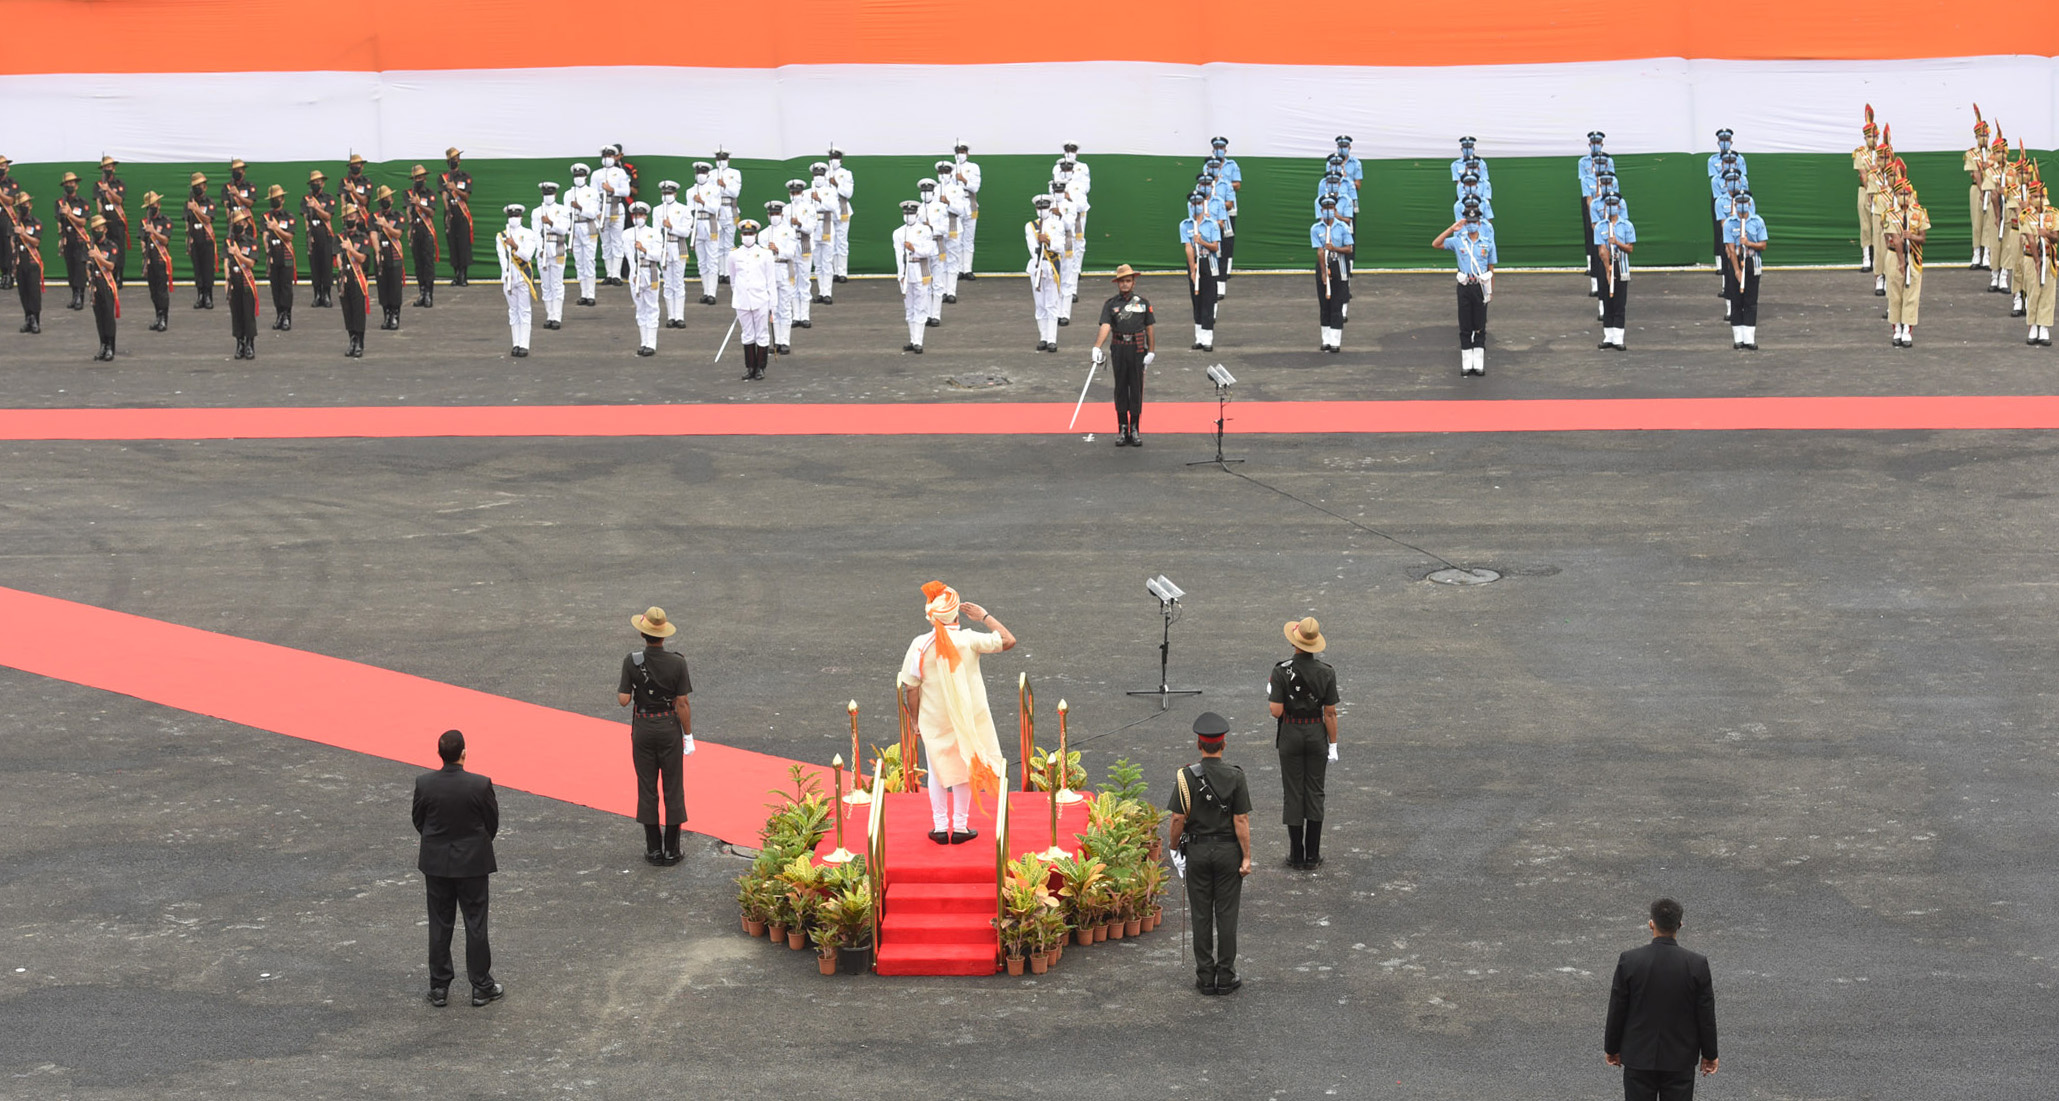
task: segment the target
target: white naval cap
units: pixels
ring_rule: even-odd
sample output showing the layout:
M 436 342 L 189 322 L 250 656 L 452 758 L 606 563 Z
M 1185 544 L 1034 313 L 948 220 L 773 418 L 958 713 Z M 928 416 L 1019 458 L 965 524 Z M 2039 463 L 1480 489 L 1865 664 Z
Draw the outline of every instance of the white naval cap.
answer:
M 693 162 L 693 168 L 696 174 L 711 171 L 713 166 L 707 162 L 699 161 Z
M 590 175 L 591 171 L 590 167 L 586 164 L 582 162 L 576 162 L 571 167 L 570 171 L 575 176 L 585 176 Z
M 1049 194 L 1039 194 L 1032 199 L 1033 206 L 1040 208 L 1047 208 L 1051 206 L 1053 201 Z
M 938 185 L 936 180 L 928 178 L 924 178 L 918 182 L 918 190 L 927 191 L 934 191 Z
M 660 182 L 659 186 L 660 192 L 675 192 L 680 190 L 681 185 L 676 181 L 668 179 Z
M 511 216 L 519 216 L 525 212 L 525 208 L 523 204 L 515 203 L 510 203 L 503 207 L 503 214 Z
M 773 200 L 765 202 L 764 206 L 768 213 L 778 213 L 783 212 L 785 205 L 782 201 Z
M 554 194 L 560 190 L 560 185 L 553 181 L 541 181 L 538 186 L 540 191 L 546 194 Z
M 921 204 L 914 200 L 907 200 L 900 203 L 900 207 L 904 215 L 913 214 L 919 211 Z
M 827 164 L 823 162 L 813 162 L 810 166 L 811 175 L 825 175 L 828 170 Z
M 808 186 L 805 181 L 798 179 L 790 179 L 785 186 L 789 192 L 797 192 L 806 190 Z
M 638 201 L 630 205 L 629 209 L 633 213 L 639 212 L 647 214 L 650 212 L 650 207 L 646 202 Z

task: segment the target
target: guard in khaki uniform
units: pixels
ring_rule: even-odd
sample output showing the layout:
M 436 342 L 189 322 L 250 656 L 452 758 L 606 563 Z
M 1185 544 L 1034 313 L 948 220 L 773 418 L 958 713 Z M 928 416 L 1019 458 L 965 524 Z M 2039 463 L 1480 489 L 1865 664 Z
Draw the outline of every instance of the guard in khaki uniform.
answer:
M 1985 209 L 1982 193 L 1982 180 L 1985 173 L 1989 124 L 1982 118 L 1977 103 L 1974 108 L 1975 121 L 1973 127 L 1974 143 L 1962 156 L 1962 169 L 1969 174 L 1969 223 L 1972 234 L 1972 257 L 1968 266 L 1968 270 L 1986 270 L 1989 265 L 1982 224 Z
M 2052 327 L 2054 320 L 2055 291 L 2059 291 L 2059 211 L 2049 206 L 2046 186 L 2040 179 L 2030 184 L 2028 201 L 2019 218 L 2027 264 L 2023 281 L 2028 331 L 2026 343 L 2048 347 L 2052 345 Z
M 1269 712 L 1278 720 L 1276 735 L 1283 785 L 1283 820 L 1289 836 L 1288 867 L 1314 869 L 1323 863 L 1319 840 L 1325 813 L 1325 782 L 1328 763 L 1337 759 L 1337 706 L 1339 699 L 1334 669 L 1315 656 L 1327 648 L 1317 620 L 1310 617 L 1286 623 L 1283 632 L 1295 651 L 1293 656 L 1274 665 L 1267 687 Z
M 1234 967 L 1242 882 L 1252 869 L 1249 816 L 1251 807 L 1248 784 L 1242 769 L 1221 760 L 1230 724 L 1218 713 L 1203 712 L 1192 725 L 1201 759 L 1178 772 L 1166 808 L 1170 813 L 1169 849 L 1175 867 L 1185 879 L 1195 938 L 1196 988 L 1205 995 L 1229 995 L 1243 984 Z
M 1991 272 L 1989 292 L 2001 293 L 2007 289 L 2007 262 L 1999 248 L 2003 232 L 2004 176 L 2007 164 L 2007 142 L 1997 126 L 1995 140 L 1991 146 L 1982 171 L 1980 190 L 1983 211 L 1977 238 L 1983 246 L 1985 267 Z
M 1895 180 L 1896 200 L 1884 216 L 1881 235 L 1885 249 L 1884 254 L 1888 293 L 1888 317 L 1894 327 L 1892 342 L 1895 347 L 1913 347 L 1913 331 L 1919 320 L 1918 311 L 1922 288 L 1922 247 L 1931 224 L 1927 211 L 1918 202 L 1912 185 L 1905 177 Z
M 1872 214 L 1872 199 L 1874 183 L 1871 174 L 1878 142 L 1878 130 L 1872 106 L 1868 103 L 1865 107 L 1865 121 L 1862 127 L 1863 144 L 1852 151 L 1852 165 L 1859 178 L 1857 195 L 1858 241 L 1861 251 L 1861 272 L 1872 273 L 1874 265 L 1874 224 Z

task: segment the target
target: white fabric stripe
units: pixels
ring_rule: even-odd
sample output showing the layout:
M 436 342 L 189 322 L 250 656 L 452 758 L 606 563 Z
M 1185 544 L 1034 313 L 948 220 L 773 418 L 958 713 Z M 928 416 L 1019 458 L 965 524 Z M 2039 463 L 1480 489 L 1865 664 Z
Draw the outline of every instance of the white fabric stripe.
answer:
M 2004 56 L 1877 62 L 1744 62 L 1676 59 L 1516 66 L 1389 68 L 1107 62 L 965 66 L 799 66 L 758 70 L 645 67 L 350 73 L 0 75 L 0 102 L 8 105 L 7 154 L 22 163 L 91 161 L 104 151 L 139 163 L 330 159 L 354 150 L 375 161 L 436 159 L 453 142 L 474 158 L 589 157 L 605 142 L 621 141 L 635 154 L 702 155 L 722 143 L 746 159 L 819 157 L 833 140 L 853 155 L 926 155 L 964 138 L 978 154 L 1053 153 L 1069 139 L 1086 152 L 1194 156 L 1215 133 L 1230 135 L 1233 156 L 1311 156 L 1326 152 L 1339 132 L 1352 133 L 1362 159 L 1452 156 L 1458 134 L 1474 133 L 1485 156 L 1578 155 L 1588 129 L 1604 130 L 1613 153 L 1707 151 L 1719 126 L 1735 128 L 1740 150 L 1840 154 L 1857 145 L 1861 103 L 1872 102 L 1903 150 L 1956 150 L 1969 142 L 1971 102 L 2036 149 L 2059 147 L 2059 58 Z M 606 112 L 592 108 L 595 87 L 611 89 Z

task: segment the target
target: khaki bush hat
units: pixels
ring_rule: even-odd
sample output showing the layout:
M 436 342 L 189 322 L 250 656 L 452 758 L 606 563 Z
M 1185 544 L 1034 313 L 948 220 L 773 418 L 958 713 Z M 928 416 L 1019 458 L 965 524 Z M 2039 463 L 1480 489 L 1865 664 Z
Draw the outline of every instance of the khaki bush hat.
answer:
M 1326 647 L 1326 641 L 1321 634 L 1318 621 L 1312 617 L 1307 617 L 1300 620 L 1286 623 L 1284 629 L 1284 635 L 1297 650 L 1313 654 L 1322 652 Z
M 632 616 L 630 621 L 640 633 L 654 637 L 665 638 L 675 634 L 676 626 L 670 623 L 664 610 L 656 606 L 652 606 L 644 613 Z

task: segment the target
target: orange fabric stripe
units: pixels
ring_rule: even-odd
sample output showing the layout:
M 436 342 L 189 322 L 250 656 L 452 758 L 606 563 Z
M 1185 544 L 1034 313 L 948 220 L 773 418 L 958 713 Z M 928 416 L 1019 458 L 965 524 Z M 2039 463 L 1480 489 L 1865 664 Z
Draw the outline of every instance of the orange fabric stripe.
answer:
M 355 33 L 324 6 L 297 0 L 9 0 L 8 32 L 0 42 L 0 73 L 49 74 L 79 71 L 79 55 L 62 44 L 89 42 L 91 72 L 394 71 L 625 65 L 766 68 L 795 64 L 1012 64 L 1066 61 L 1388 66 L 1580 62 L 1658 57 L 1849 60 L 1976 56 L 1998 52 L 2059 56 L 2059 19 L 2009 20 L 2001 37 L 1992 10 L 1947 0 L 1903 0 L 1888 20 L 1873 0 L 1741 0 L 1725 5 L 1627 5 L 1618 0 L 1474 0 L 1457 19 L 1445 5 L 1346 5 L 1305 3 L 1255 11 L 1246 0 L 1134 0 L 1114 7 L 1094 0 L 1048 0 L 1034 26 L 1097 28 L 1093 34 L 1029 33 L 1018 5 L 957 0 L 816 0 L 696 10 L 691 44 L 644 32 L 598 8 L 585 16 L 555 0 L 365 0 L 371 34 Z M 940 54 L 937 28 L 950 28 L 948 47 Z

